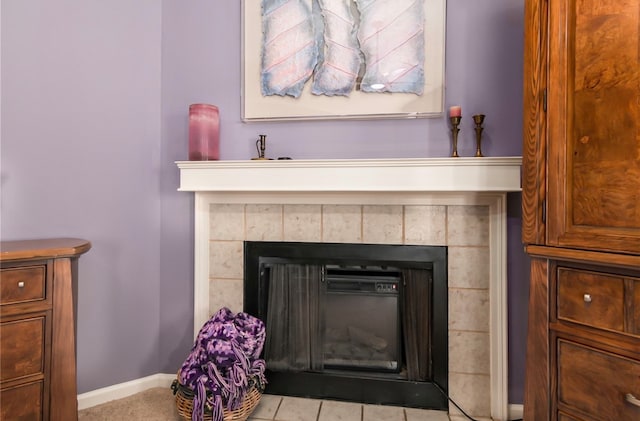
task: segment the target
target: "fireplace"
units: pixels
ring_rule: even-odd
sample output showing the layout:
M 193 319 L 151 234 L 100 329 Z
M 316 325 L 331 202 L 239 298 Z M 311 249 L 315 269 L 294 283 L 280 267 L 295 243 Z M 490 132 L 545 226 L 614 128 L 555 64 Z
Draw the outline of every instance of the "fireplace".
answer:
M 448 308 L 448 393 L 468 413 L 476 417 L 490 417 L 495 420 L 508 420 L 506 269 L 506 192 L 520 191 L 520 157 L 486 157 L 481 158 L 451 158 L 339 160 L 242 161 L 177 162 L 180 169 L 180 190 L 195 192 L 194 215 L 195 248 L 194 293 L 194 335 L 213 311 L 225 305 L 237 312 L 243 308 L 243 241 L 352 243 L 447 246 Z M 450 405 L 450 416 L 461 415 L 458 410 Z
M 267 335 L 264 357 L 267 361 L 268 393 L 275 394 L 435 409 L 446 409 L 448 345 L 447 340 L 447 248 L 442 246 L 293 242 L 262 242 L 246 241 L 244 245 L 244 310 L 266 321 Z

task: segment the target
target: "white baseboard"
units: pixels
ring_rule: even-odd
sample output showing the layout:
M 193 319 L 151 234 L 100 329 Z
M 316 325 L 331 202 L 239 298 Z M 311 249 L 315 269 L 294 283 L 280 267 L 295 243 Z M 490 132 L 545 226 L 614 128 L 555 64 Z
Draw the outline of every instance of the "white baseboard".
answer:
M 91 407 L 117 399 L 124 398 L 151 388 L 160 387 L 165 387 L 169 388 L 172 382 L 176 378 L 176 374 L 165 374 L 159 373 L 150 376 L 110 386 L 103 388 L 80 394 L 77 396 L 78 404 L 78 410 L 86 409 Z
M 516 420 L 523 419 L 523 411 L 524 409 L 522 404 L 509 404 L 508 409 L 509 416 L 509 420 Z

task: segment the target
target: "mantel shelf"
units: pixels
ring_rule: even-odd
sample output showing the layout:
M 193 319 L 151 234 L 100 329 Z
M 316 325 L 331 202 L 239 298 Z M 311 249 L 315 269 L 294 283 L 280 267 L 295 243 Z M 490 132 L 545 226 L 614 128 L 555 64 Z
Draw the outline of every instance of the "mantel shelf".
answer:
M 222 161 L 176 161 L 180 171 L 180 191 L 208 192 L 373 192 L 380 191 L 423 192 L 513 192 L 521 190 L 521 157 L 476 157 L 470 158 L 452 158 L 321 160 L 244 160 Z

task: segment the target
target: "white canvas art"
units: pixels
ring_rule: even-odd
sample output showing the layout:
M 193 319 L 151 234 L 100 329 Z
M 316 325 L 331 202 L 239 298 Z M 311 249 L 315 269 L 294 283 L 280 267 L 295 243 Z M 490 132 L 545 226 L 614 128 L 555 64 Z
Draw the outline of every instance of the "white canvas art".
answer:
M 442 113 L 444 61 L 444 0 L 243 0 L 243 117 L 244 121 L 331 118 L 386 118 L 427 117 Z

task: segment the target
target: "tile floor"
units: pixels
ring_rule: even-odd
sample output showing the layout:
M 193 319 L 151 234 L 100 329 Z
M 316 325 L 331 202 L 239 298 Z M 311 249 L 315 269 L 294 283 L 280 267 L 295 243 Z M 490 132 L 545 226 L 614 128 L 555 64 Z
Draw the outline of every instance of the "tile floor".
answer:
M 249 419 L 249 421 L 262 421 L 266 420 L 283 421 L 450 421 L 446 411 L 439 411 L 389 406 L 363 404 L 326 400 L 322 400 L 264 394 L 261 399 L 260 403 Z

